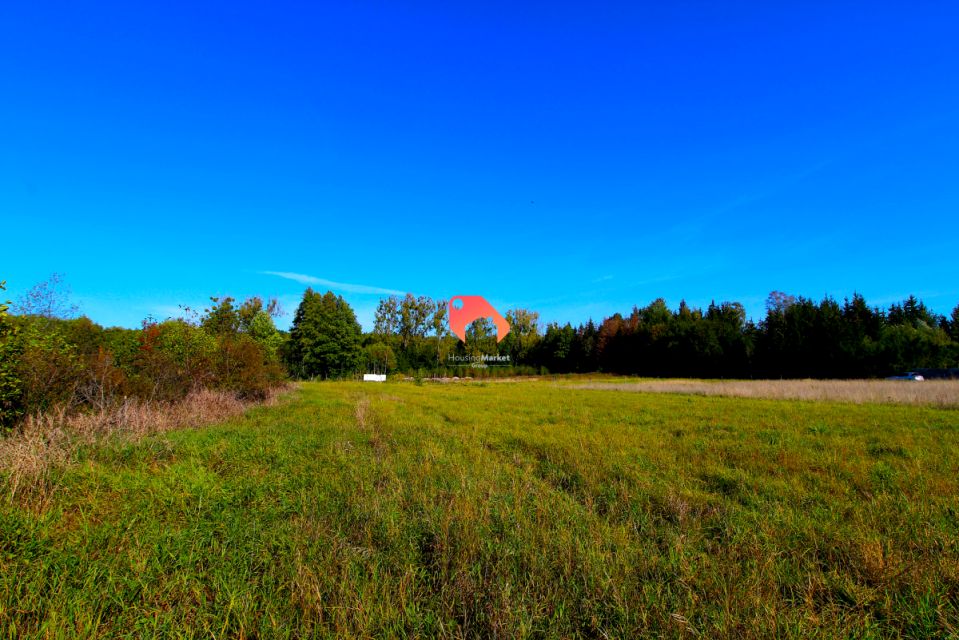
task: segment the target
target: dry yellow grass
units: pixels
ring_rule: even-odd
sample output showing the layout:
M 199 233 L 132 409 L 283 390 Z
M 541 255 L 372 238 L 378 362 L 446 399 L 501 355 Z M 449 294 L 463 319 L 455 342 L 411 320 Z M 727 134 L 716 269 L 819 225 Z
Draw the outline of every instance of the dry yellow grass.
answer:
M 922 405 L 945 407 L 959 407 L 959 380 L 905 381 L 879 380 L 755 380 L 718 381 L 678 379 L 663 380 L 648 380 L 633 382 L 591 382 L 575 386 L 580 388 L 639 392 L 672 393 L 770 399 L 788 399 L 818 401 L 835 401 L 857 403 L 884 403 Z
M 203 389 L 190 394 L 180 402 L 160 403 L 128 398 L 118 406 L 87 413 L 68 413 L 63 409 L 27 417 L 19 431 L 6 437 L 0 438 L 0 473 L 7 476 L 6 488 L 12 497 L 23 492 L 38 492 L 40 496 L 48 494 L 50 470 L 67 462 L 79 446 L 113 436 L 134 440 L 153 434 L 189 426 L 209 424 L 241 413 L 257 403 L 238 400 L 232 393 Z M 265 404 L 273 404 L 283 389 L 274 389 L 266 399 Z

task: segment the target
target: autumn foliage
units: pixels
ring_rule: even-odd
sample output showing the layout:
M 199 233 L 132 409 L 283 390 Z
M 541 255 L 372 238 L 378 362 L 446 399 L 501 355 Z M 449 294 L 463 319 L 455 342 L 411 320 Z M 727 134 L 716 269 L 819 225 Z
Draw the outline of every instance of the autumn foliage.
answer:
M 277 354 L 284 336 L 275 328 L 270 313 L 276 311 L 276 304 L 264 305 L 260 298 L 252 298 L 235 307 L 233 298 L 214 299 L 205 313 L 162 321 L 146 320 L 139 329 L 104 328 L 85 318 L 62 318 L 39 313 L 3 316 L 3 337 L 5 390 L 0 417 L 5 428 L 16 426 L 24 417 L 55 410 L 70 413 L 108 410 L 132 399 L 154 402 L 177 402 L 200 390 L 223 390 L 242 400 L 262 399 L 286 378 Z

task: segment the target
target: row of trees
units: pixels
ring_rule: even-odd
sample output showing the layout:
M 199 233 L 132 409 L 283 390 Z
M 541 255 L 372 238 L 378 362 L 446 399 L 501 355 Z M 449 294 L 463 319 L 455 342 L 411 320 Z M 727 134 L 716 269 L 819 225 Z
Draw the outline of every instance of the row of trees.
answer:
M 655 376 L 800 378 L 804 377 L 839 378 L 884 376 L 916 368 L 946 368 L 959 366 L 959 306 L 948 318 L 931 313 L 921 301 L 912 297 L 885 310 L 869 306 L 860 294 L 840 303 L 828 296 L 820 301 L 773 292 L 768 299 L 766 317 L 757 324 L 749 321 L 740 303 L 711 304 L 705 311 L 681 303 L 675 312 L 661 298 L 624 316 L 617 313 L 596 326 L 591 322 L 576 327 L 549 325 L 543 337 L 542 364 L 552 371 L 602 371 Z
M 376 311 L 373 331 L 364 334 L 349 303 L 331 292 L 305 291 L 289 332 L 278 331 L 273 320 L 281 313 L 277 303 L 254 297 L 239 303 L 233 298 L 212 298 L 209 307 L 200 311 L 184 308 L 180 318 L 146 322 L 138 329 L 104 328 L 77 314 L 57 276 L 22 295 L 16 304 L 0 304 L 0 424 L 9 426 L 25 414 L 55 408 L 104 408 L 127 396 L 173 401 L 198 388 L 224 389 L 249 398 L 261 397 L 288 374 L 298 378 L 350 377 L 362 371 L 475 376 L 474 361 L 483 355 L 501 358 L 487 373 L 604 372 L 658 376 L 717 377 L 877 377 L 917 368 L 959 367 L 959 306 L 947 317 L 933 313 L 915 296 L 885 309 L 869 306 L 860 294 L 840 303 L 828 297 L 818 301 L 775 292 L 768 297 L 766 315 L 758 324 L 748 320 L 742 304 L 726 302 L 699 309 L 682 303 L 674 311 L 661 299 L 596 323 L 542 325 L 537 312 L 515 308 L 504 313 L 512 331 L 499 343 L 491 320 L 481 318 L 468 327 L 465 343 L 448 332 L 447 301 L 409 295 L 382 299 Z
M 758 324 L 748 320 L 744 306 L 735 302 L 712 303 L 704 310 L 681 303 L 674 311 L 660 298 L 625 315 L 617 313 L 596 325 L 592 320 L 578 326 L 551 323 L 542 328 L 537 312 L 514 308 L 505 313 L 512 331 L 498 344 L 491 320 L 482 318 L 469 326 L 465 344 L 448 332 L 446 301 L 420 296 L 390 297 L 379 301 L 373 332 L 363 335 L 352 311 L 342 298 L 307 291 L 295 320 L 288 353 L 290 369 L 297 375 L 329 377 L 357 370 L 444 373 L 462 372 L 469 360 L 463 356 L 500 355 L 517 372 L 607 372 L 656 376 L 723 377 L 877 377 L 917 368 L 959 367 L 959 305 L 948 318 L 933 313 L 915 296 L 885 309 L 870 306 L 860 294 L 840 302 L 828 297 L 818 301 L 774 292 L 768 298 L 766 315 Z
M 657 376 L 726 377 L 879 377 L 916 368 L 945 368 L 959 366 L 959 306 L 948 318 L 931 313 L 922 302 L 913 297 L 884 311 L 868 305 L 862 296 L 856 295 L 840 303 L 828 297 L 818 301 L 775 292 L 768 297 L 766 317 L 758 323 L 748 322 L 744 308 L 738 303 L 711 304 L 705 311 L 681 303 L 676 311 L 670 310 L 661 298 L 642 308 L 636 308 L 627 316 L 617 314 L 604 320 L 597 328 L 591 322 L 578 327 L 550 325 L 543 339 L 560 355 L 551 362 L 555 371 L 602 371 Z
M 447 302 L 424 296 L 389 297 L 381 300 L 376 311 L 373 331 L 364 335 L 351 307 L 343 298 L 330 292 L 323 295 L 308 288 L 296 312 L 283 354 L 289 370 L 296 378 L 341 377 L 361 370 L 381 373 L 397 371 L 428 373 L 442 373 L 461 370 L 468 364 L 467 355 L 504 354 L 510 356 L 509 362 L 518 367 L 519 360 L 526 357 L 538 336 L 538 315 L 521 310 L 511 311 L 506 316 L 513 329 L 498 346 L 494 326 L 489 319 L 478 320 L 468 327 L 466 344 L 448 332 Z
M 105 328 L 84 317 L 76 317 L 76 308 L 67 302 L 68 296 L 61 280 L 55 276 L 22 296 L 15 304 L 0 304 L 0 427 L 10 427 L 26 415 L 57 409 L 66 411 L 107 410 L 130 397 L 154 401 L 175 401 L 200 388 L 225 390 L 241 398 L 262 399 L 271 388 L 286 379 L 280 359 L 285 337 L 274 326 L 273 317 L 279 312 L 278 305 L 253 297 L 239 304 L 232 298 L 211 298 L 211 305 L 201 312 L 184 308 L 182 317 L 158 322 L 148 318 L 139 329 Z

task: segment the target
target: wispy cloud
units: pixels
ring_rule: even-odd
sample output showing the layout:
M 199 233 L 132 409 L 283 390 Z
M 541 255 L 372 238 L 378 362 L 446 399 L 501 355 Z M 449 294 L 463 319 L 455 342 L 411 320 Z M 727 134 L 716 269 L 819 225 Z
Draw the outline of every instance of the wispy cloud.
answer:
M 821 161 L 792 174 L 783 177 L 761 190 L 741 196 L 719 207 L 710 213 L 706 214 L 702 219 L 712 219 L 739 208 L 767 198 L 791 187 L 798 185 L 807 178 L 820 172 L 828 166 L 835 164 L 836 160 L 829 158 Z
M 335 290 L 359 294 L 403 295 L 407 292 L 398 290 L 360 284 L 342 283 L 333 281 L 304 274 L 290 272 L 268 271 L 262 271 L 261 274 L 275 276 L 295 281 L 302 284 L 323 286 Z

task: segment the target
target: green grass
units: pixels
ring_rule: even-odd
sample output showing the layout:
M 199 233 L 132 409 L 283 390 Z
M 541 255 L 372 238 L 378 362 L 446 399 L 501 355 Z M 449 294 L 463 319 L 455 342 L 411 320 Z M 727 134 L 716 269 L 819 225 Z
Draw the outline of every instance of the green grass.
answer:
M 0 633 L 8 637 L 564 637 L 958 637 L 959 617 L 959 410 L 648 394 L 570 388 L 542 382 L 441 385 L 334 383 L 305 384 L 290 400 L 214 426 L 174 432 L 135 443 L 114 442 L 84 449 L 74 463 L 57 472 L 50 498 L 0 502 Z

